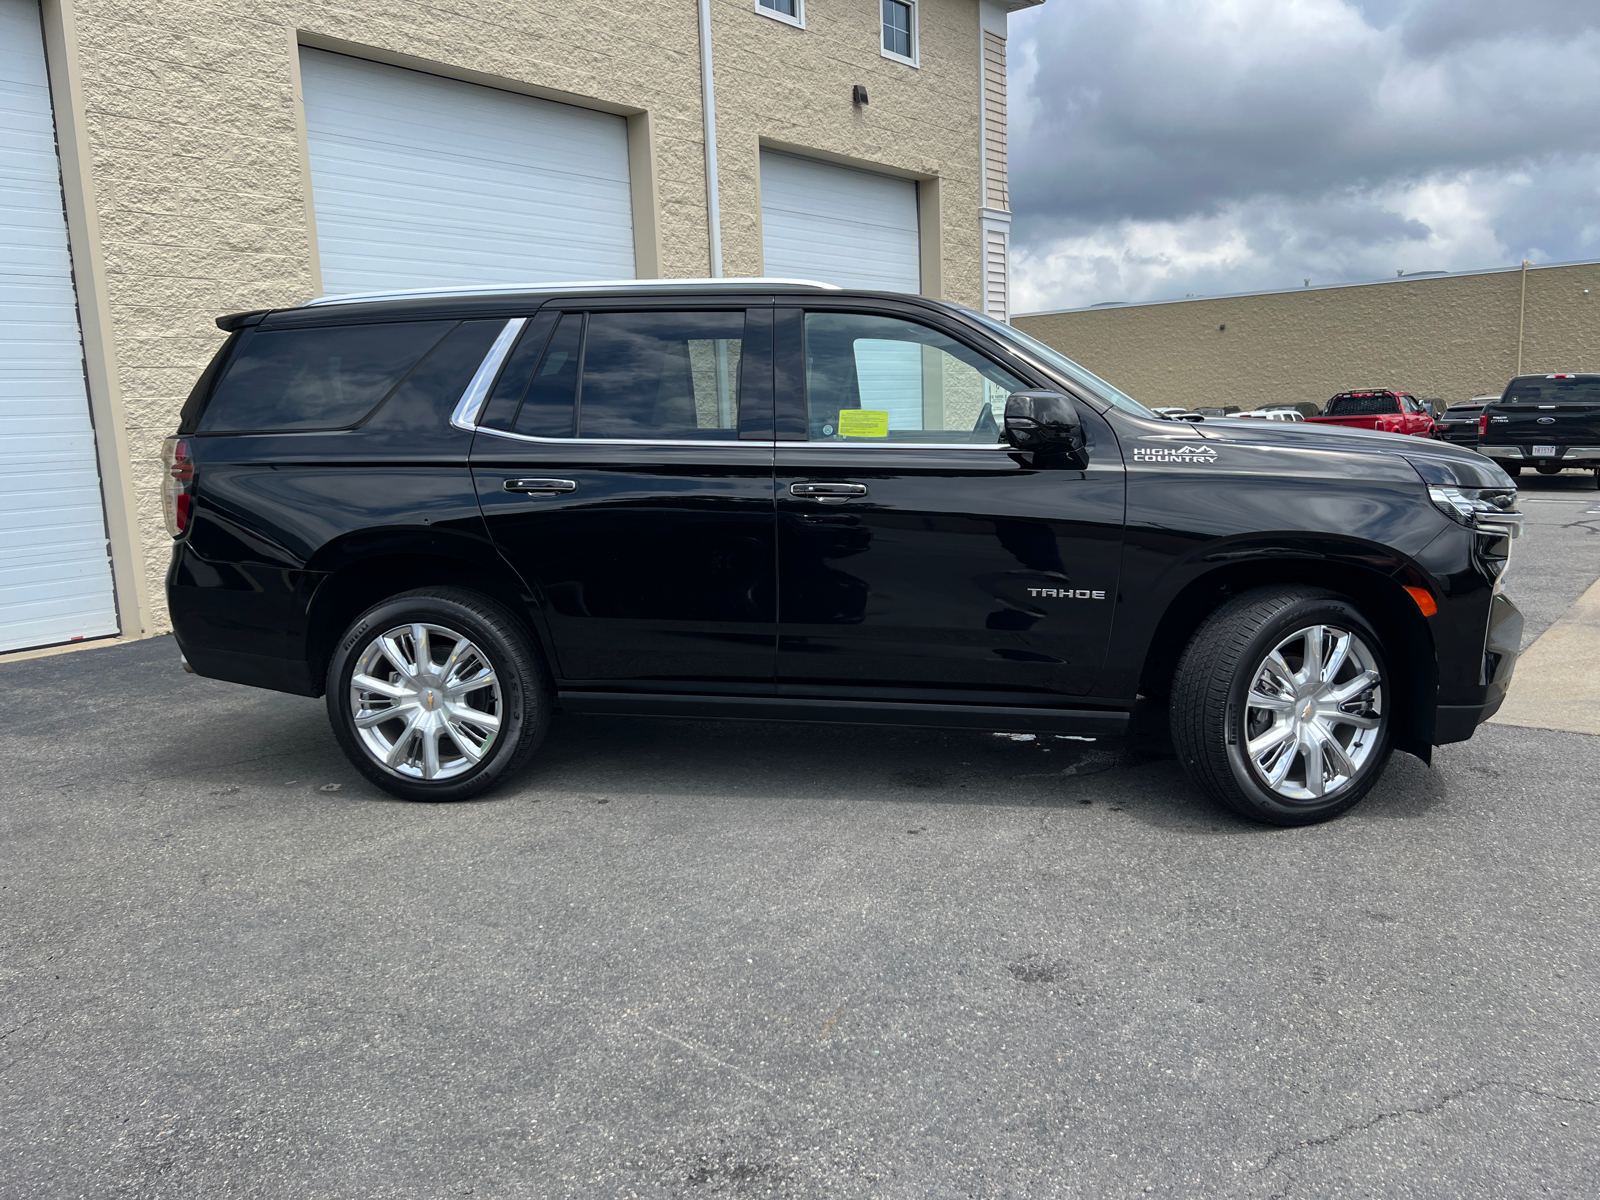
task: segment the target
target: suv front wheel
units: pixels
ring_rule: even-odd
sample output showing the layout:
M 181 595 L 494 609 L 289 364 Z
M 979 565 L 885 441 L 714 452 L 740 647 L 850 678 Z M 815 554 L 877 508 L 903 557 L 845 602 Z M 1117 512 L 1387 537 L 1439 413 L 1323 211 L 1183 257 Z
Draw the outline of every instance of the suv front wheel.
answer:
M 1193 636 L 1176 669 L 1171 696 L 1171 734 L 1183 768 L 1197 786 L 1241 814 L 1277 825 L 1305 825 L 1330 818 L 1352 807 L 1377 782 L 1390 755 L 1394 689 L 1380 637 L 1349 600 L 1318 588 L 1258 588 L 1230 600 L 1209 616 Z
M 346 755 L 364 776 L 391 794 L 410 800 L 453 801 L 475 796 L 521 766 L 542 741 L 550 711 L 549 688 L 542 665 L 519 622 L 500 605 L 479 594 L 453 587 L 412 591 L 384 600 L 361 614 L 340 639 L 327 671 L 326 700 L 333 731 Z

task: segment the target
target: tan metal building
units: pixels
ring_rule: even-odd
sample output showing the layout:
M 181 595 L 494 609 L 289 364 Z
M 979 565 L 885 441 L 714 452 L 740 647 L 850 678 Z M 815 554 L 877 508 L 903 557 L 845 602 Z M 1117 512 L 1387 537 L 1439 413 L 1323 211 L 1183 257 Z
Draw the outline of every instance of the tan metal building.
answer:
M 0 0 L 0 651 L 165 628 L 161 585 L 169 547 L 159 509 L 159 450 L 196 375 L 220 342 L 216 314 L 296 303 L 320 294 L 415 286 L 631 277 L 798 276 L 941 296 L 1006 316 L 1008 235 L 1005 73 L 1007 13 L 1043 0 L 698 0 L 620 6 L 595 0 L 491 0 L 446 7 L 349 0 L 337 6 L 294 0 Z
M 1016 315 L 1013 323 L 1153 406 L 1237 406 L 1247 410 L 1273 404 L 1322 403 L 1342 390 L 1386 386 L 1450 402 L 1501 390 L 1518 371 L 1600 371 L 1600 262 L 1576 263 L 1397 278 L 1389 281 Z

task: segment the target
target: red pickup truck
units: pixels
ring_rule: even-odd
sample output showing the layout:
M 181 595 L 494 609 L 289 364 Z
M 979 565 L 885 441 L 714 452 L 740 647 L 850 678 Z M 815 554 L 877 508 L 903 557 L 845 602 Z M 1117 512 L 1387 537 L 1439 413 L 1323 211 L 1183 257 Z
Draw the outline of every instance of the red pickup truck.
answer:
M 1307 418 L 1307 423 L 1333 424 L 1436 439 L 1439 435 L 1436 424 L 1429 412 L 1412 394 L 1385 389 L 1342 392 L 1327 401 L 1322 415 Z

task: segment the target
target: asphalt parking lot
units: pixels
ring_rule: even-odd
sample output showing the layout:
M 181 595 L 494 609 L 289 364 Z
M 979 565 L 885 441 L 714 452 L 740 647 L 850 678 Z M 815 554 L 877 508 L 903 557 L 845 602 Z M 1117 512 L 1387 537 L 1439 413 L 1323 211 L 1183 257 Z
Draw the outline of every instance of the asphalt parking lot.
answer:
M 1301 831 L 1259 827 L 1219 813 L 1188 790 L 1158 730 L 1124 744 L 936 732 L 563 718 L 527 772 L 484 800 L 448 807 L 398 803 L 368 786 L 338 755 L 319 703 L 184 676 L 169 638 L 0 665 L 0 914 L 0 1195 L 11 1197 L 1339 1197 L 1591 1197 L 1600 1192 L 1600 737 L 1498 725 L 1437 753 L 1433 767 L 1398 755 L 1375 793 L 1345 819 Z M 1533 640 L 1600 576 L 1600 495 L 1589 476 L 1522 480 L 1530 523 L 1512 571 Z

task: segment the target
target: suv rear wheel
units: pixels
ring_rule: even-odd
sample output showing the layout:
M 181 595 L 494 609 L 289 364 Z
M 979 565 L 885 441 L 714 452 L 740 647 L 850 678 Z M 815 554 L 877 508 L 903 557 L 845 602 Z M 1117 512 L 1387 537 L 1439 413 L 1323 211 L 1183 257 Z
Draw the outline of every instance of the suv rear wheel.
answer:
M 364 612 L 341 637 L 327 672 L 326 697 L 330 720 L 342 750 L 361 773 L 388 792 L 407 800 L 453 801 L 475 796 L 520 767 L 539 745 L 549 721 L 549 689 L 542 666 L 521 625 L 504 607 L 476 593 L 452 587 L 412 591 L 387 599 Z
M 1171 700 L 1172 737 L 1184 770 L 1198 787 L 1244 816 L 1279 825 L 1304 825 L 1331 818 L 1357 803 L 1378 780 L 1391 752 L 1393 685 L 1379 635 L 1350 601 L 1331 592 L 1309 588 L 1260 588 L 1240 595 L 1213 612 L 1195 633 L 1176 667 Z

